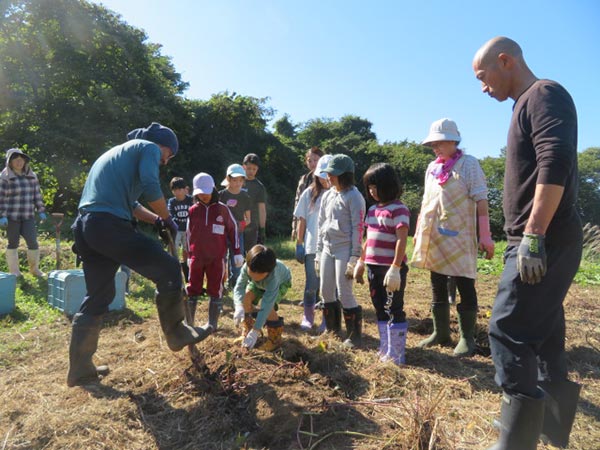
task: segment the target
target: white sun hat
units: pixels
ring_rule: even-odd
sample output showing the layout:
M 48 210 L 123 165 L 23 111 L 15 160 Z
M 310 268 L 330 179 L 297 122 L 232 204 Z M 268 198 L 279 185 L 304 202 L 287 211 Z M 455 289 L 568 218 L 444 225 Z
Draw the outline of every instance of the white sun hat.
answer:
M 428 136 L 422 141 L 422 145 L 427 145 L 433 142 L 440 141 L 454 141 L 458 143 L 462 140 L 456 124 L 454 121 L 448 118 L 442 118 L 432 123 Z

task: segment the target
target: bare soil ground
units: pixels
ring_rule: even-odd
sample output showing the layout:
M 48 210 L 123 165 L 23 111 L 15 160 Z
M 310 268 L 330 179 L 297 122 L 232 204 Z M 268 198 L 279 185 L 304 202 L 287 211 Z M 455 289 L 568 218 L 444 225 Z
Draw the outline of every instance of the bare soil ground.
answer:
M 0 356 L 0 449 L 417 449 L 486 449 L 498 436 L 490 421 L 499 414 L 500 391 L 493 381 L 494 371 L 485 334 L 498 277 L 482 275 L 477 283 L 480 302 L 478 343 L 480 354 L 468 359 L 456 359 L 450 347 L 417 350 L 416 343 L 430 333 L 428 273 L 411 270 L 406 295 L 406 310 L 410 322 L 406 367 L 379 362 L 376 352 L 378 341 L 375 319 L 365 286 L 355 288 L 365 312 L 363 349 L 342 352 L 338 337 L 303 333 L 299 327 L 302 311 L 303 270 L 295 261 L 287 261 L 297 281 L 280 310 L 286 321 L 283 349 L 275 353 L 243 352 L 233 342 L 239 333 L 233 328 L 231 300 L 227 300 L 219 331 L 198 345 L 204 359 L 197 368 L 192 364 L 186 350 L 173 355 L 163 340 L 156 316 L 146 321 L 129 310 L 107 316 L 95 361 L 109 364 L 112 372 L 99 384 L 73 388 L 65 386 L 70 328 L 67 317 L 23 334 L 8 331 L 0 334 L 0 340 L 22 342 L 12 352 Z M 600 448 L 600 288 L 573 286 L 565 302 L 567 321 L 567 351 L 571 379 L 584 384 L 569 448 L 591 450 Z M 204 302 L 196 315 L 201 322 L 208 316 Z M 453 307 L 453 334 L 455 339 L 458 329 Z M 538 449 L 549 448 L 540 443 Z

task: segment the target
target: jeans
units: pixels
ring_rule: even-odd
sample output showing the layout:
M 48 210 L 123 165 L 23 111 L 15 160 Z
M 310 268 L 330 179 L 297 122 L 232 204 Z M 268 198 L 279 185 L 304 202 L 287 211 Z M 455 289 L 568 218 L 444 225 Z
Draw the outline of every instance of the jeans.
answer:
M 309 307 L 314 305 L 317 301 L 317 293 L 319 289 L 320 280 L 318 275 L 315 269 L 315 254 L 307 254 L 305 257 L 304 267 L 305 271 L 305 281 L 306 279 L 303 302 L 303 305 Z
M 229 263 L 228 276 L 228 280 L 227 282 L 230 289 L 234 288 L 241 271 L 241 267 L 235 267 L 234 259 L 233 244 L 228 241 L 228 259 Z M 240 247 L 242 255 L 244 254 L 244 232 L 238 232 L 238 238 Z
M 179 261 L 165 252 L 157 241 L 135 230 L 132 223 L 108 213 L 89 213 L 78 216 L 72 227 L 75 241 L 74 249 L 82 260 L 87 290 L 79 312 L 94 315 L 105 314 L 116 293 L 114 279 L 115 274 L 121 265 L 124 264 L 144 277 L 153 281 L 159 294 L 182 290 L 182 277 Z
M 547 261 L 547 272 L 540 283 L 532 285 L 521 282 L 517 266 L 517 246 L 508 246 L 505 255 L 505 265 L 494 304 L 489 326 L 489 338 L 492 357 L 496 370 L 495 381 L 505 390 L 512 391 L 535 397 L 537 393 L 537 385 L 539 380 L 560 381 L 567 379 L 567 369 L 565 353 L 565 323 L 563 302 L 579 266 L 582 252 L 581 236 L 575 236 L 575 242 L 564 242 L 559 245 L 546 245 Z

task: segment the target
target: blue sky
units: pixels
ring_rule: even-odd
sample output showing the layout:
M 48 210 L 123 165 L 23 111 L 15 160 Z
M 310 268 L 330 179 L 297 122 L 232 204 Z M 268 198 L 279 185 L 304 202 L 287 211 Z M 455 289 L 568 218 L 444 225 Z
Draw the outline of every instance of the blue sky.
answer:
M 579 150 L 600 146 L 600 28 L 600 1 L 506 0 L 501 2 L 424 0 L 418 1 L 284 0 L 98 0 L 107 8 L 118 13 L 131 25 L 146 31 L 149 41 L 161 44 L 163 54 L 171 57 L 176 69 L 190 85 L 186 97 L 206 100 L 213 94 L 225 91 L 256 97 L 270 97 L 268 105 L 276 110 L 275 120 L 287 113 L 294 124 L 316 118 L 339 118 L 349 113 L 371 120 L 379 141 L 423 140 L 432 121 L 449 116 L 457 122 L 466 151 L 478 157 L 497 156 L 504 145 L 513 101 L 499 103 L 483 94 L 471 68 L 473 54 L 488 39 L 500 35 L 511 37 L 521 45 L 528 65 L 538 77 L 554 79 L 564 85 L 574 98 L 579 117 Z

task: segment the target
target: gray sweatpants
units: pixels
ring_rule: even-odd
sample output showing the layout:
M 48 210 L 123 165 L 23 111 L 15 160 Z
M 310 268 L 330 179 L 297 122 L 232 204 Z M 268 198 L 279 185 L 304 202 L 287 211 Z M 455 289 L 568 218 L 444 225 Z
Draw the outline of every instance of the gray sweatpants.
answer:
M 352 279 L 347 279 L 344 275 L 348 261 L 350 257 L 350 248 L 342 250 L 337 250 L 333 256 L 327 249 L 322 250 L 320 262 L 320 287 L 321 295 L 325 303 L 334 302 L 336 299 L 336 290 L 337 288 L 338 297 L 344 309 L 350 309 L 359 306 L 353 293 Z

